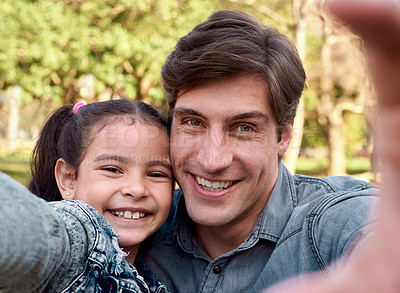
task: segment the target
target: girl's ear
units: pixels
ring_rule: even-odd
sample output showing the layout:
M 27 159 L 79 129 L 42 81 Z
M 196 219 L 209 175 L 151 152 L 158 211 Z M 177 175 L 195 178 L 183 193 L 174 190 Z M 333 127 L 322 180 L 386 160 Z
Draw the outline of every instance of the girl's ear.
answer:
M 76 178 L 74 169 L 62 159 L 58 159 L 55 168 L 55 176 L 59 190 L 63 199 L 67 200 L 67 199 L 71 200 L 74 199 L 74 190 Z

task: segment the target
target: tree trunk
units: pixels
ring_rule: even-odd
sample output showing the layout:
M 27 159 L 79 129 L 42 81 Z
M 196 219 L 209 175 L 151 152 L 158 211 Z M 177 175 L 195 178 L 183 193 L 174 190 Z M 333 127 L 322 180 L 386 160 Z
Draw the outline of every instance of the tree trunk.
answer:
M 329 161 L 328 176 L 337 175 L 346 175 L 346 165 L 345 146 L 344 139 L 342 133 L 342 127 L 344 123 L 341 110 L 334 109 L 328 117 L 329 123 L 328 135 Z
M 7 134 L 6 138 L 7 142 L 7 153 L 10 153 L 16 150 L 17 144 L 18 135 L 19 119 L 20 97 L 20 86 L 15 86 L 7 91 L 8 95 L 8 113 Z
M 302 141 L 303 133 L 304 119 L 305 115 L 304 102 L 303 97 L 301 97 L 294 122 L 292 139 L 288 149 L 285 154 L 283 160 L 285 165 L 293 175 L 296 171 L 296 167 L 298 158 L 300 151 Z M 297 6 L 295 1 L 293 2 L 294 8 L 298 10 L 298 19 L 295 34 L 295 44 L 301 59 L 304 63 L 305 58 L 306 46 L 307 18 L 307 14 L 306 7 L 300 8 L 300 1 Z M 307 6 L 308 2 L 304 5 Z
M 343 118 L 343 105 L 341 105 L 339 101 L 334 101 L 332 96 L 334 93 L 334 83 L 333 68 L 332 53 L 333 43 L 332 32 L 329 28 L 325 26 L 326 37 L 321 53 L 321 60 L 323 67 L 323 72 L 320 81 L 320 85 L 322 93 L 318 110 L 318 114 L 327 119 L 328 135 L 329 164 L 328 171 L 328 176 L 337 175 L 346 175 L 346 163 L 344 139 L 342 134 Z

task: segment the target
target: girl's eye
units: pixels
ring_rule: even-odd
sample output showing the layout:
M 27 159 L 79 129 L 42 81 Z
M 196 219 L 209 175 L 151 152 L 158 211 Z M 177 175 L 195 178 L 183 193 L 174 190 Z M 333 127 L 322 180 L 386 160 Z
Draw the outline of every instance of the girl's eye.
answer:
M 151 172 L 153 173 L 149 173 L 148 177 L 149 175 L 149 177 L 162 178 L 168 177 L 166 174 L 158 172 Z
M 103 170 L 113 173 L 121 174 L 122 172 L 118 169 L 114 167 L 107 167 L 103 168 Z

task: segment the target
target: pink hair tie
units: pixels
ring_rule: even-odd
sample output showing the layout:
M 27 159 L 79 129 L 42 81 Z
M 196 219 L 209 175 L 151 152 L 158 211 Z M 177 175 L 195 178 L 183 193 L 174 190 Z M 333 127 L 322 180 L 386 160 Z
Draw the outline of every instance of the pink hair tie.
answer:
M 75 104 L 72 110 L 73 114 L 74 114 L 76 115 L 79 109 L 84 106 L 87 105 L 83 102 L 79 102 Z

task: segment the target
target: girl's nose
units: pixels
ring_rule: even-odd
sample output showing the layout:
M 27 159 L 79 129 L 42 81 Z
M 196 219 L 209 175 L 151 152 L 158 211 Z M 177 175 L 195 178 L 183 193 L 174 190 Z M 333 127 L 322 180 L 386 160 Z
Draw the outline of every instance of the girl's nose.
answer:
M 124 186 L 121 191 L 123 195 L 127 196 L 131 196 L 136 200 L 137 200 L 145 196 L 147 196 L 147 192 L 146 185 L 143 178 L 127 178 L 127 179 Z

